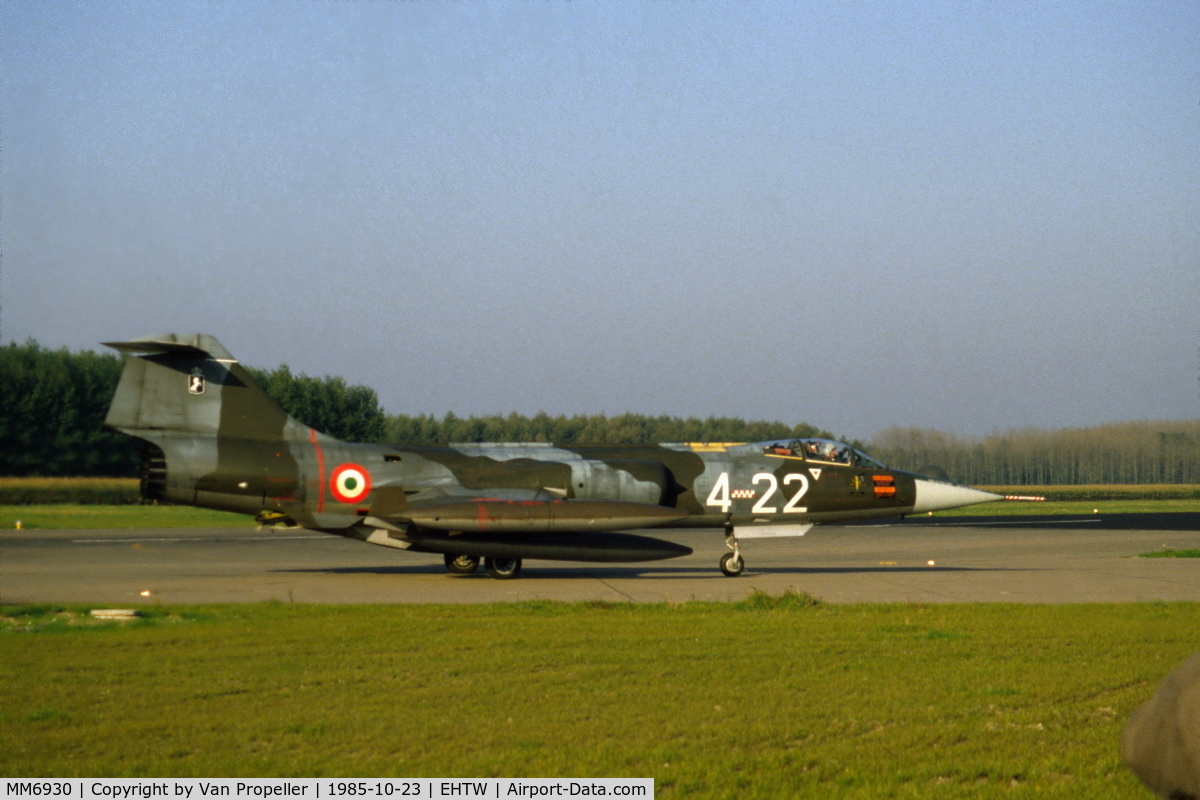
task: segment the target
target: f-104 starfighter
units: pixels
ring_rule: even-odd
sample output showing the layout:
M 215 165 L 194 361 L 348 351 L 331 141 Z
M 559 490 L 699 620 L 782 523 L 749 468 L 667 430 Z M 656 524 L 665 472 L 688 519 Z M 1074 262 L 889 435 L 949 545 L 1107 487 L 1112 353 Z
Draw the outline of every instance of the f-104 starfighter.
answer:
M 136 356 L 127 360 L 106 420 L 109 426 L 144 441 L 140 492 L 148 499 L 255 515 L 262 522 L 282 521 L 399 550 L 443 554 L 450 573 L 473 574 L 481 562 L 494 578 L 516 578 L 525 558 L 609 563 L 665 559 L 691 554 L 689 547 L 632 531 L 675 529 L 720 530 L 729 549 L 718 565 L 725 576 L 740 576 L 745 566 L 740 543 L 753 538 L 801 536 L 815 524 L 895 517 L 992 501 L 1001 496 L 923 475 L 892 469 L 845 443 L 816 438 L 744 443 L 675 443 L 648 445 L 560 445 L 549 443 L 479 443 L 436 445 L 386 445 L 343 442 L 304 425 L 284 412 L 215 338 L 206 334 L 168 334 L 106 344 Z

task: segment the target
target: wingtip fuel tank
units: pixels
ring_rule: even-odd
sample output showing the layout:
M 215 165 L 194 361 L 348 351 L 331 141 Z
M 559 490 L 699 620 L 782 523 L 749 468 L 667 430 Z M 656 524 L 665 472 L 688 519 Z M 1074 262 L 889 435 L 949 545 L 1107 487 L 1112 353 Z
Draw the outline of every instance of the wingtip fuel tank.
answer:
M 419 527 L 435 530 L 485 532 L 533 532 L 564 533 L 602 531 L 616 531 L 663 526 L 686 518 L 688 514 L 677 509 L 633 502 L 580 500 L 520 501 L 481 499 L 466 502 L 443 504 L 403 512 L 403 517 Z

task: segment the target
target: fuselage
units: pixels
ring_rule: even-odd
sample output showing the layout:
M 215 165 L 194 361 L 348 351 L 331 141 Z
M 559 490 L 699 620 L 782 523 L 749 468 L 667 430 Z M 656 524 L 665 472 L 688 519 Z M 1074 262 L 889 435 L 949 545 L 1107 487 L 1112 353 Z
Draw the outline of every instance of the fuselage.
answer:
M 277 442 L 236 439 L 160 438 L 165 464 L 159 494 L 164 500 L 244 513 L 277 512 L 306 527 L 330 530 L 346 528 L 369 516 L 377 491 L 385 487 L 400 487 L 414 503 L 450 497 L 466 498 L 604 500 L 656 505 L 677 509 L 688 515 L 666 527 L 721 527 L 763 524 L 812 523 L 891 517 L 933 508 L 920 502 L 930 486 L 957 496 L 958 505 L 974 500 L 973 490 L 886 467 L 847 447 L 838 454 L 806 453 L 798 444 L 820 441 L 635 445 L 561 445 L 538 443 L 455 444 L 438 446 L 350 444 L 313 432 L 305 439 Z

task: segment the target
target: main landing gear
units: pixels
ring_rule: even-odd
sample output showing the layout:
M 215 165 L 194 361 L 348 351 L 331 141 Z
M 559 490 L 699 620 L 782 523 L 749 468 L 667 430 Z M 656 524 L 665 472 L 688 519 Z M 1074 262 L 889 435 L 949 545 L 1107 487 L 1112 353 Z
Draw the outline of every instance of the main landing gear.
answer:
M 491 557 L 484 560 L 485 567 L 488 574 L 497 579 L 512 579 L 517 577 L 521 570 L 522 560 L 518 558 L 512 558 Z
M 473 574 L 478 568 L 480 561 L 479 556 L 446 554 L 444 556 L 445 565 L 449 572 L 458 575 L 466 575 Z
M 512 579 L 519 576 L 522 565 L 522 560 L 518 558 L 489 557 L 483 560 L 486 571 L 492 577 L 498 579 Z M 451 574 L 460 575 L 470 575 L 476 572 L 481 560 L 479 556 L 463 554 L 444 554 L 444 564 Z
M 726 531 L 726 545 L 733 551 L 724 555 L 720 560 L 720 570 L 725 576 L 732 577 L 740 576 L 744 570 L 745 564 L 740 554 L 739 544 L 736 536 L 731 528 Z

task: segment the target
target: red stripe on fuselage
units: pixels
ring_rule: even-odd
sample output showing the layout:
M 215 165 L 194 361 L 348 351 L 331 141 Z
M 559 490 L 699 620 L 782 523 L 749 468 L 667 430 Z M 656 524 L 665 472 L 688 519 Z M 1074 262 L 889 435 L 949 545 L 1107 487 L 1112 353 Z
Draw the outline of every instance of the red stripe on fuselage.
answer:
M 317 459 L 318 471 L 318 498 L 317 509 L 318 513 L 323 512 L 324 501 L 325 497 L 325 469 L 323 451 L 317 440 L 317 433 L 314 429 L 310 429 L 310 442 L 314 445 Z

